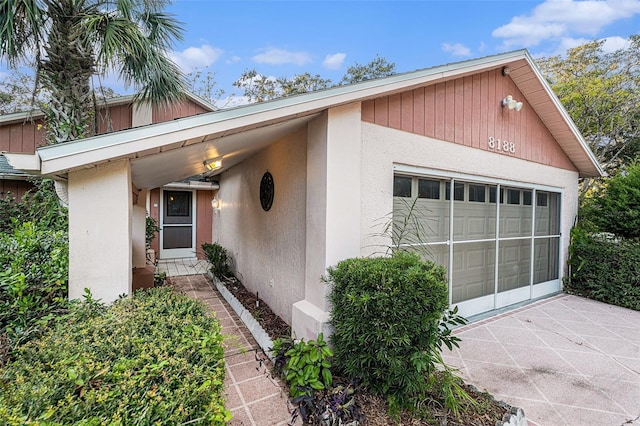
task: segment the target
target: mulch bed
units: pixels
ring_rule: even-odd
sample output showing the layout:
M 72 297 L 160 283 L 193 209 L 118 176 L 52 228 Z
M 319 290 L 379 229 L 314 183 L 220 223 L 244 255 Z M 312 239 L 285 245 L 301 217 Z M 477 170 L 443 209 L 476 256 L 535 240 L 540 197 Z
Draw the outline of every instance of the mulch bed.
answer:
M 465 389 L 473 399 L 478 402 L 478 408 L 461 412 L 458 418 L 454 417 L 452 413 L 442 407 L 442 403 L 437 401 L 430 401 L 428 405 L 432 418 L 429 422 L 424 419 L 418 419 L 406 412 L 402 412 L 397 416 L 393 417 L 389 414 L 387 404 L 385 399 L 370 393 L 363 388 L 359 388 L 357 392 L 357 402 L 363 415 L 362 425 L 373 426 L 403 425 L 414 426 L 429 424 L 434 425 L 461 426 L 492 426 L 503 419 L 503 415 L 510 412 L 511 407 L 504 403 L 496 400 L 488 393 L 480 391 L 472 386 L 464 385 Z M 237 278 L 225 279 L 222 283 L 254 317 L 272 339 L 291 336 L 291 328 L 262 301 L 257 299 L 256 294 L 249 292 Z

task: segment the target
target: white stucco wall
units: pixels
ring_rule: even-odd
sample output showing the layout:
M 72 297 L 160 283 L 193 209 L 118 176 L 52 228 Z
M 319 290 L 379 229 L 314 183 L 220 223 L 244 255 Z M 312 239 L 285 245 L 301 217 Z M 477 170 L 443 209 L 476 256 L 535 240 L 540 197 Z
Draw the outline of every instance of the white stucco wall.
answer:
M 566 258 L 570 230 L 577 212 L 578 202 L 578 173 L 509 157 L 505 155 L 488 152 L 367 123 L 362 123 L 362 222 L 361 226 L 362 240 L 362 255 L 370 255 L 380 251 L 389 245 L 389 239 L 381 236 L 383 226 L 391 216 L 393 205 L 393 186 L 394 164 L 400 164 L 495 179 L 548 186 L 563 192 L 562 205 L 562 250 Z
M 306 202 L 306 127 L 273 144 L 259 153 L 221 175 L 220 188 L 217 195 L 220 201 L 220 210 L 214 216 L 215 239 L 232 254 L 239 277 L 246 288 L 254 292 L 259 290 L 259 297 L 287 322 L 291 323 L 292 303 L 304 298 L 305 264 Z M 262 209 L 259 197 L 260 180 L 267 170 L 274 178 L 275 193 L 272 208 L 267 213 Z
M 93 297 L 107 303 L 114 301 L 122 294 L 131 294 L 132 262 L 132 201 L 130 165 L 128 159 L 99 165 L 93 168 L 69 172 L 68 182 L 69 204 L 69 299 L 81 298 L 84 294 L 84 288 L 90 288 Z

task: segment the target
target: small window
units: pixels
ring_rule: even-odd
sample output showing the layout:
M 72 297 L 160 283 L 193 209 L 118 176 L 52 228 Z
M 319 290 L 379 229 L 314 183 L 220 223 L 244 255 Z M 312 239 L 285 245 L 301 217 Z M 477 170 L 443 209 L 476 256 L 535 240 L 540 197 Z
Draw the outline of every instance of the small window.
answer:
M 519 205 L 520 203 L 520 190 L 512 189 L 508 189 L 507 192 L 507 204 L 514 205 Z
M 457 183 L 457 181 L 454 185 L 454 200 L 457 201 L 464 201 L 464 184 L 462 183 Z M 450 190 L 451 186 L 450 182 L 446 182 L 446 192 L 445 196 L 446 200 L 450 200 Z
M 435 180 L 431 180 L 419 179 L 418 182 L 418 198 L 433 199 L 440 199 L 440 181 Z
M 546 207 L 548 202 L 548 194 L 545 192 L 537 192 L 537 204 L 535 204 L 539 207 Z
M 493 186 L 492 186 L 490 187 L 489 188 L 489 203 L 496 203 L 497 195 L 497 187 Z
M 469 201 L 472 202 L 485 202 L 486 192 L 486 187 L 483 185 L 477 185 L 469 184 Z
M 526 190 L 524 190 L 523 193 L 523 205 L 528 205 L 528 206 L 532 205 L 532 191 Z
M 403 197 L 410 198 L 411 194 L 412 178 L 408 177 L 398 176 L 394 176 L 394 182 L 393 195 L 396 197 Z

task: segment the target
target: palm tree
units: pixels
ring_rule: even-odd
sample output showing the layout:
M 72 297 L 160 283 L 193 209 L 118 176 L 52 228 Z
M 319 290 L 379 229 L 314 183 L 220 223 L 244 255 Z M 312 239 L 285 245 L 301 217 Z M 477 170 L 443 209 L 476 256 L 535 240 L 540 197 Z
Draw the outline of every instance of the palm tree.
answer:
M 185 86 L 183 76 L 178 67 L 165 55 L 174 41 L 182 38 L 181 24 L 172 16 L 162 11 L 168 2 L 164 0 L 0 0 L 0 58 L 6 59 L 10 67 L 15 68 L 25 62 L 35 69 L 36 89 L 46 93 L 47 101 L 43 108 L 47 118 L 47 138 L 50 143 L 59 143 L 95 134 L 95 110 L 94 93 L 91 89 L 91 76 L 104 74 L 109 69 L 116 70 L 125 83 L 137 89 L 136 101 L 150 102 L 154 104 L 179 100 L 183 95 Z

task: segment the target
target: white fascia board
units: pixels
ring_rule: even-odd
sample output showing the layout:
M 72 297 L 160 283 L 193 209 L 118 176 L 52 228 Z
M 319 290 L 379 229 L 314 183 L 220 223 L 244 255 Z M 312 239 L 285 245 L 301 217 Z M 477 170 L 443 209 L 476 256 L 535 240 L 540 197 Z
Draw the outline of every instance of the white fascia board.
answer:
M 526 51 L 522 50 L 513 52 L 421 70 L 300 95 L 183 118 L 168 122 L 101 135 L 90 138 L 39 148 L 43 173 L 55 173 L 117 158 L 130 157 L 141 151 L 160 148 L 170 144 L 191 139 L 203 138 L 209 135 L 236 133 L 246 128 L 254 128 L 295 117 L 305 116 L 327 108 L 376 97 L 384 93 L 404 90 L 409 87 L 416 86 L 432 81 L 499 66 L 509 62 L 527 57 Z
M 567 126 L 572 133 L 587 157 L 593 166 L 596 173 L 600 176 L 605 176 L 606 172 L 604 171 L 579 130 L 557 96 L 552 89 L 531 57 L 527 53 L 526 58 L 530 66 L 542 84 L 547 94 L 561 115 Z
M 193 181 L 188 182 L 175 182 L 164 185 L 163 188 L 184 189 L 189 189 L 210 190 L 216 190 L 220 188 L 218 183 L 209 182 Z
M 5 157 L 10 165 L 15 169 L 24 171 L 30 173 L 41 173 L 41 161 L 39 156 L 37 152 L 33 154 L 1 153 Z

